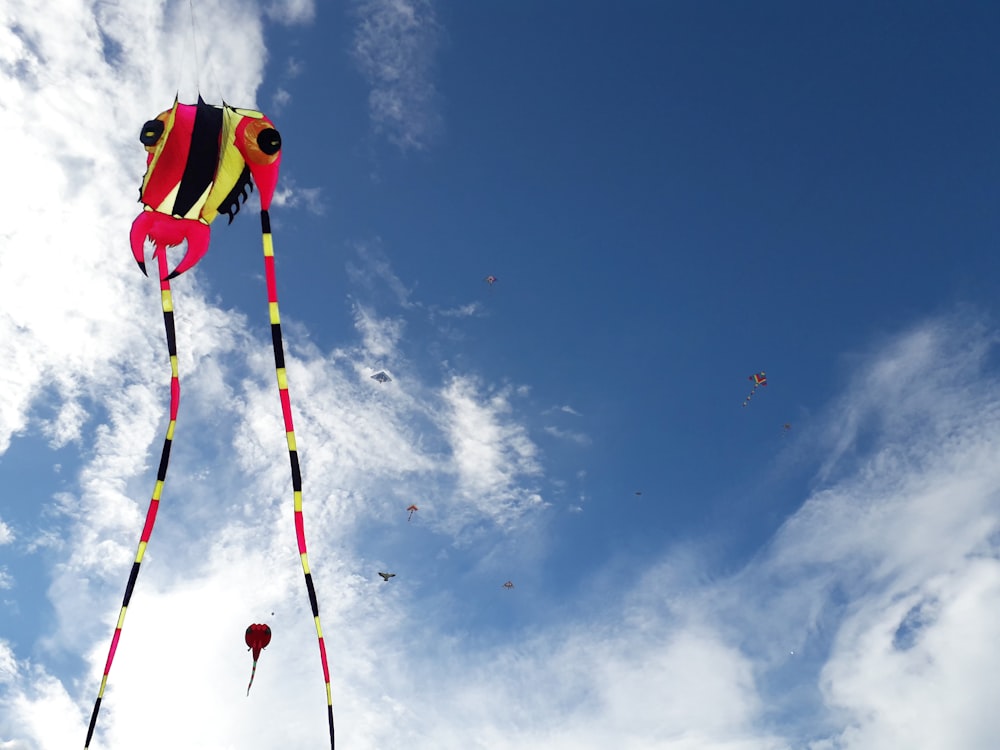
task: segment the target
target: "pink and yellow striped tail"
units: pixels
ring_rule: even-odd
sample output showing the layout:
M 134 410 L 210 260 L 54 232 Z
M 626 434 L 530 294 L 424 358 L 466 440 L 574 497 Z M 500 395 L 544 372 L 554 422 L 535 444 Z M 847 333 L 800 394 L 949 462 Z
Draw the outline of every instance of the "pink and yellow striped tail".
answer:
M 303 515 L 301 474 L 296 444 L 284 357 L 274 264 L 274 252 L 268 210 L 262 209 L 261 214 L 262 236 L 266 282 L 276 374 L 290 462 L 294 505 L 294 520 L 298 549 L 317 635 L 322 668 L 326 691 L 330 744 L 331 750 L 335 747 L 334 721 L 329 670 L 317 599 L 308 560 Z

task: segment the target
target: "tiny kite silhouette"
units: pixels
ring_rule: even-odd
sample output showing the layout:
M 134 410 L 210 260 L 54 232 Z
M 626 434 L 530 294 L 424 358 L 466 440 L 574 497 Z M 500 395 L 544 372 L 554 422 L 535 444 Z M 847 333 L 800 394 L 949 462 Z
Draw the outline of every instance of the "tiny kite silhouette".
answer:
M 391 382 L 392 381 L 391 377 L 387 375 L 384 371 L 379 371 L 379 372 L 370 377 L 378 382 L 381 383 Z
M 494 275 L 489 275 L 484 278 L 484 282 L 488 283 L 491 287 L 498 281 L 498 277 Z
M 391 577 L 395 577 L 396 573 L 378 572 L 378 575 L 382 577 L 386 583 L 387 582 L 388 582 Z
M 267 624 L 252 624 L 246 629 L 245 636 L 245 640 L 248 650 L 252 650 L 253 654 L 253 661 L 251 677 L 247 689 L 248 696 L 254 678 L 258 659 L 262 650 L 270 643 L 271 637 L 271 630 Z
M 413 513 L 418 511 L 419 509 L 415 504 L 411 504 L 407 509 L 408 513 L 409 511 L 408 521 L 412 520 Z
M 514 585 L 512 581 L 508 580 L 503 584 L 503 588 L 510 590 L 514 588 Z

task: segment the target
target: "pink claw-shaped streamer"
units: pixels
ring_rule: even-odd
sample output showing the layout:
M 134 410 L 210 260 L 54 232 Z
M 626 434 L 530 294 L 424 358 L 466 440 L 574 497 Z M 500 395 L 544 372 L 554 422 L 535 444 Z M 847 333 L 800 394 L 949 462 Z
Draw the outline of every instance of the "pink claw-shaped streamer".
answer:
M 210 226 L 204 222 L 194 219 L 184 219 L 153 211 L 144 211 L 134 220 L 130 234 L 130 242 L 134 258 L 145 275 L 145 241 L 148 236 L 154 243 L 156 248 L 154 253 L 165 253 L 168 247 L 180 245 L 182 241 L 187 241 L 187 249 L 179 264 L 166 278 L 172 279 L 189 270 L 203 258 L 208 250 L 210 239 Z

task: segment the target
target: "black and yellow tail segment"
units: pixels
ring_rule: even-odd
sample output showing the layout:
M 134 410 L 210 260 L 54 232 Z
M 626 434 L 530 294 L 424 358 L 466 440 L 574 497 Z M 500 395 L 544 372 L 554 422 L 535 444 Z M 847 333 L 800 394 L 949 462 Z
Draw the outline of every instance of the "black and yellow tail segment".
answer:
M 264 209 L 261 213 L 262 239 L 270 321 L 276 373 L 290 463 L 294 505 L 294 520 L 298 549 L 317 635 L 327 700 L 330 746 L 333 750 L 335 743 L 334 721 L 329 670 L 317 599 L 308 560 L 303 518 L 301 473 L 296 444 L 285 364 L 276 286 L 273 243 L 268 210 Z
M 167 256 L 165 247 L 157 250 L 161 282 L 161 300 L 171 371 L 170 400 L 170 418 L 161 453 L 157 476 L 137 550 L 125 590 L 122 604 L 109 651 L 99 691 L 92 714 L 85 741 L 85 750 L 90 748 L 109 674 L 120 638 L 125 617 L 145 553 L 155 522 L 167 471 L 180 400 L 180 390 L 172 298 L 167 271 Z

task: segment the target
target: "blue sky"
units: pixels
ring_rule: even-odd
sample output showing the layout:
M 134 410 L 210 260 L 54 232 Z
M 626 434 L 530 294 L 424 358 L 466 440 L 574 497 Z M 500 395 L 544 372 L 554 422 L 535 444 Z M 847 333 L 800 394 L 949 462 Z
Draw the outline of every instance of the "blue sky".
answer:
M 423 0 L 194 2 L 166 2 L 127 8 L 83 0 L 10 1 L 0 15 L 0 125 L 17 136 L 0 182 L 0 356 L 0 750 L 81 746 L 154 479 L 166 418 L 169 373 L 156 284 L 136 271 L 126 240 L 145 163 L 137 129 L 179 95 L 265 110 L 283 134 L 282 176 L 272 214 L 290 387 L 302 460 L 309 549 L 330 657 L 339 746 L 351 748 L 642 748 L 734 750 L 997 747 L 1000 616 L 1000 418 L 996 259 L 1000 110 L 994 95 L 1000 9 L 987 4 L 745 3 L 450 2 Z M 216 223 L 208 257 L 174 283 L 183 398 L 164 499 L 111 674 L 94 748 L 323 747 L 326 703 L 309 608 L 295 552 L 287 462 L 271 354 L 254 198 L 231 226 Z M 248 699 L 244 627 L 263 620 L 275 631 Z M 769 385 L 742 408 L 755 371 L 767 370 Z

